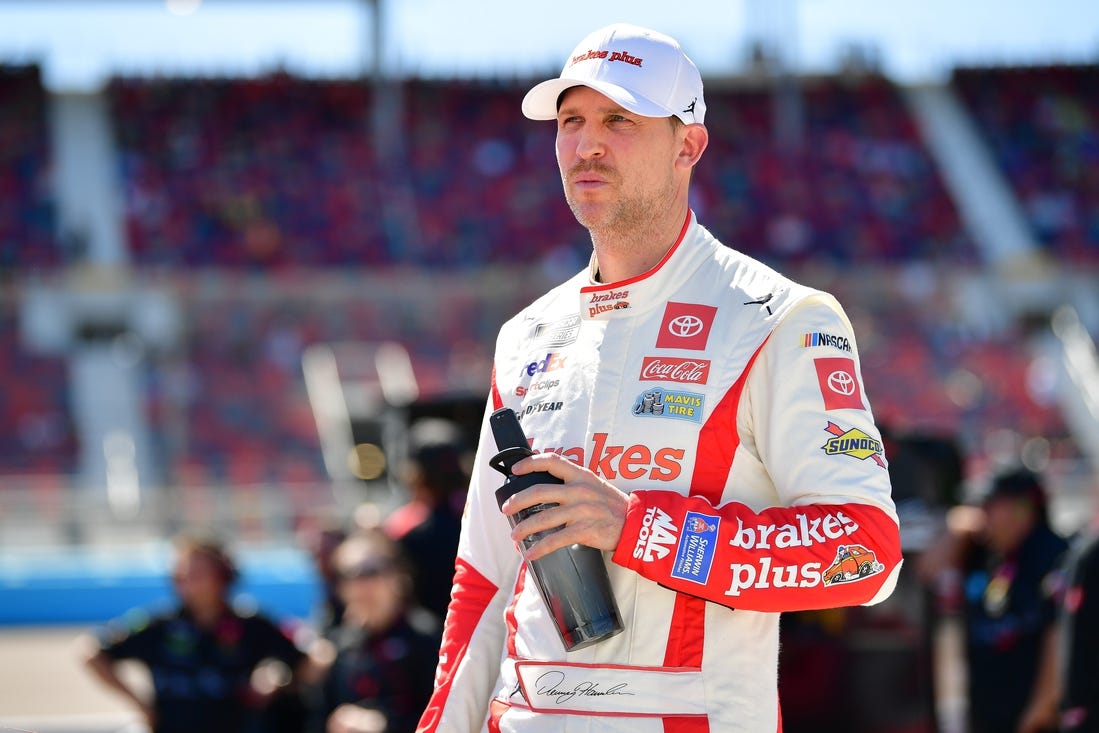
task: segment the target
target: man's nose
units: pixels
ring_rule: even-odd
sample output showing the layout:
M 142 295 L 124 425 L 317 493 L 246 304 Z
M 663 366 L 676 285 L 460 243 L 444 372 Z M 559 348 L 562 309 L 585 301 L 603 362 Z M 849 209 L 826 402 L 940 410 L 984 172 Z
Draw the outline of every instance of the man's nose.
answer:
M 578 135 L 576 151 L 578 157 L 585 160 L 601 157 L 605 154 L 605 139 L 599 125 L 584 125 Z

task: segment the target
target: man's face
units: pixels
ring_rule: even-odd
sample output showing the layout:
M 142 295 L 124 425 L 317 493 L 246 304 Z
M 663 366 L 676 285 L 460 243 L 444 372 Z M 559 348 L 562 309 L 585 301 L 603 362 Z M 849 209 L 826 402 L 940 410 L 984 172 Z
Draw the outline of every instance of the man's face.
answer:
M 673 126 L 667 118 L 644 117 L 628 111 L 606 96 L 588 87 L 578 86 L 565 91 L 559 108 L 556 151 L 566 198 L 577 220 L 589 230 L 629 230 L 652 220 L 672 206 L 680 187 L 685 187 L 690 176 L 675 167 L 682 145 L 682 126 Z
M 227 589 L 225 579 L 213 560 L 197 552 L 180 552 L 176 560 L 172 575 L 172 580 L 181 603 L 187 608 L 205 608 L 221 603 L 225 596 Z
M 1034 511 L 1026 498 L 998 497 L 985 502 L 985 536 L 990 546 L 1001 552 L 1010 552 L 1018 547 L 1032 528 L 1035 520 Z

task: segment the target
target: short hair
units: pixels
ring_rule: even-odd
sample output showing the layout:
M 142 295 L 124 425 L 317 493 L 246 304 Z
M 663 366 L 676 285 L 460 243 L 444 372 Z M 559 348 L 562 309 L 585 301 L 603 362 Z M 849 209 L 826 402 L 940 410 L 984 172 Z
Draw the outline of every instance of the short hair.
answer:
M 394 572 L 400 575 L 410 576 L 410 570 L 399 545 L 378 529 L 374 528 L 353 533 L 339 545 L 334 554 L 334 564 L 341 577 L 348 578 L 361 577 L 362 574 L 383 571 Z
M 209 532 L 195 531 L 178 534 L 173 543 L 179 555 L 188 554 L 197 555 L 209 560 L 226 585 L 232 585 L 240 576 L 235 562 L 221 538 Z

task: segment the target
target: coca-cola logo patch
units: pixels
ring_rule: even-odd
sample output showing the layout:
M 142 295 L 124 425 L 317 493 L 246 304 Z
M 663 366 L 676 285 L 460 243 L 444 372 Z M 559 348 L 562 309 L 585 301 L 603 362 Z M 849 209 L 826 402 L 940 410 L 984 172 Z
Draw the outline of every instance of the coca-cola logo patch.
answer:
M 673 302 L 668 301 L 656 343 L 657 348 L 671 348 L 695 350 L 705 349 L 712 324 L 717 308 L 713 306 Z
M 639 379 L 643 381 L 659 381 L 701 385 L 707 383 L 711 361 L 704 359 L 695 359 L 671 357 L 644 357 L 641 368 Z

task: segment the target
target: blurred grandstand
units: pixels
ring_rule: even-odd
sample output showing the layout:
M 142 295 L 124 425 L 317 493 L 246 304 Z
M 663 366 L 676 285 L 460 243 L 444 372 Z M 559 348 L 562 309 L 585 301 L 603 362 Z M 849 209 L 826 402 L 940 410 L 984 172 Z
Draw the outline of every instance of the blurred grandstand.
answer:
M 286 545 L 304 525 L 367 498 L 392 507 L 401 492 L 386 464 L 399 459 L 403 429 L 412 415 L 445 413 L 476 426 L 486 392 L 496 329 L 516 309 L 585 263 L 591 246 L 564 204 L 554 166 L 552 127 L 527 121 L 517 111 L 526 80 L 317 81 L 280 73 L 261 78 L 117 78 L 96 95 L 47 93 L 36 65 L 0 66 L 0 279 L 0 437 L 0 545 L 11 547 L 157 542 L 178 526 L 214 520 L 242 541 Z M 711 144 L 695 180 L 693 208 L 722 241 L 838 296 L 855 323 L 869 398 L 893 441 L 939 439 L 958 443 L 972 487 L 998 463 L 1019 460 L 1047 474 L 1060 499 L 1062 527 L 1074 530 L 1086 516 L 1099 462 L 1099 385 L 1093 344 L 1099 317 L 1099 67 L 963 68 L 946 85 L 900 87 L 870 68 L 796 80 L 794 106 L 764 67 L 739 77 L 707 80 Z
M 316 81 L 280 74 L 258 79 L 118 78 L 99 95 L 49 95 L 33 66 L 6 66 L 0 76 L 3 208 L 0 225 L 0 262 L 7 285 L 0 300 L 3 379 L 22 386 L 0 399 L 0 467 L 11 485 L 101 491 L 110 473 L 103 446 L 114 436 L 129 440 L 141 497 L 151 502 L 198 487 L 317 486 L 348 477 L 325 462 L 302 371 L 302 355 L 313 344 L 396 341 L 409 352 L 419 393 L 425 401 L 483 395 L 495 329 L 546 284 L 583 265 L 588 245 L 557 192 L 551 129 L 517 117 L 524 82 L 406 81 L 388 86 L 399 134 L 378 135 L 372 109 L 378 89 L 359 81 Z M 839 294 L 858 327 L 868 388 L 881 421 L 895 431 L 956 436 L 975 469 L 1025 450 L 1027 460 L 1069 476 L 1081 475 L 1092 428 L 1064 419 L 1058 395 L 1077 386 L 1063 377 L 1048 322 L 1057 306 L 1073 305 L 1093 334 L 1099 309 L 1094 279 L 1099 262 L 1099 109 L 1086 91 L 1099 83 L 1096 67 L 959 69 L 946 87 L 906 89 L 866 70 L 800 81 L 802 115 L 794 139 L 776 137 L 781 112 L 764 73 L 709 83 L 714 139 L 697 179 L 694 208 L 725 242 Z M 950 145 L 987 150 L 988 165 L 960 170 Z M 381 154 L 378 137 L 400 143 Z

